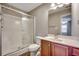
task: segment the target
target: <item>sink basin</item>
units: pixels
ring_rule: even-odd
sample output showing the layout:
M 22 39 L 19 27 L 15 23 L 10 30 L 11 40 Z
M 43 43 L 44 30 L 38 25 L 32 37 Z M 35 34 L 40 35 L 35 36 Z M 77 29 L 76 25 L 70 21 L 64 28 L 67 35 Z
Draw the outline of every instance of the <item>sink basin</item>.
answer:
M 47 36 L 47 37 L 44 38 L 48 39 L 55 39 L 55 37 Z
M 60 41 L 65 41 L 61 38 L 58 38 L 55 40 Z
M 62 38 L 58 38 L 56 39 L 62 40 Z
M 62 41 L 64 40 L 58 39 L 56 40 L 58 41 Z

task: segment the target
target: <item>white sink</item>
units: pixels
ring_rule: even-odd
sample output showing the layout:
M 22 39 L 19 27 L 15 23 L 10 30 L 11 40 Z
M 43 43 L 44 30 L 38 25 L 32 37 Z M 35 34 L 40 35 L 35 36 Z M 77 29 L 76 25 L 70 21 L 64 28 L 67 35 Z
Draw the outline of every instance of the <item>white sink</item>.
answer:
M 55 39 L 55 37 L 47 36 L 47 37 L 44 38 L 48 39 Z

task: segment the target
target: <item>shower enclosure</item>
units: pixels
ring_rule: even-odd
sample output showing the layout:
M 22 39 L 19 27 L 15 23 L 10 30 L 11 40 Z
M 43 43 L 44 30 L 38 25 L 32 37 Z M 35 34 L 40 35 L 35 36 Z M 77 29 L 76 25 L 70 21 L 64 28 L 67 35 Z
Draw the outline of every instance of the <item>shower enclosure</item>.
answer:
M 33 43 L 34 35 L 34 17 L 30 15 L 24 13 L 11 8 L 4 5 L 0 5 L 0 54 L 3 55 L 9 55 L 10 54 L 18 51 L 28 47 L 29 45 Z

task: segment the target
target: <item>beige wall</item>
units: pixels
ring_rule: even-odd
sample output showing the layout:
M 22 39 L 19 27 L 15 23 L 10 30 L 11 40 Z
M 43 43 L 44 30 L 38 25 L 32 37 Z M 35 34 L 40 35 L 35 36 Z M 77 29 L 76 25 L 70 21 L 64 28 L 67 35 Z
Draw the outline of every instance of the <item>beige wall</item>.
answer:
M 1 33 L 2 35 L 1 28 L 1 21 L 0 24 L 0 57 L 1 55 L 1 49 L 2 51 L 1 47 L 3 46 L 1 46 L 2 40 L 1 41 L 2 36 Z M 0 15 L 2 11 L 1 8 L 1 4 L 0 6 Z M 0 22 L 1 20 L 1 14 L 0 16 Z
M 75 36 L 79 36 L 79 3 L 76 3 L 72 4 L 72 35 Z
M 48 34 L 48 10 L 50 6 L 50 4 L 44 4 L 40 6 L 29 13 L 30 14 L 34 16 L 35 16 L 36 24 L 36 35 L 39 35 L 44 36 Z
M 56 34 L 60 34 L 60 28 L 61 22 L 60 24 L 61 16 L 69 13 L 70 13 L 70 9 L 65 9 L 67 10 L 60 11 L 49 15 L 48 20 L 48 30 L 49 34 L 53 33 Z

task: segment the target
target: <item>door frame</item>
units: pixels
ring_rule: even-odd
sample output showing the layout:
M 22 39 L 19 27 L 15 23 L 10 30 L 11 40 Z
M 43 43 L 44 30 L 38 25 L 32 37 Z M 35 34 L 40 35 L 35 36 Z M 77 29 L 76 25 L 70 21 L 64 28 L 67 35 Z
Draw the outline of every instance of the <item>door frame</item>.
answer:
M 71 13 L 67 13 L 60 16 L 60 26 L 61 24 L 62 17 L 64 17 L 68 15 L 71 15 Z M 60 36 L 62 34 L 61 31 L 61 25 L 60 28 Z M 71 18 L 71 20 L 72 20 L 72 19 Z M 71 29 L 71 31 L 72 31 L 72 30 Z M 72 33 L 71 34 L 72 36 Z

